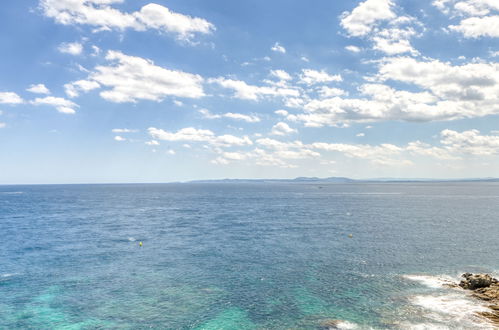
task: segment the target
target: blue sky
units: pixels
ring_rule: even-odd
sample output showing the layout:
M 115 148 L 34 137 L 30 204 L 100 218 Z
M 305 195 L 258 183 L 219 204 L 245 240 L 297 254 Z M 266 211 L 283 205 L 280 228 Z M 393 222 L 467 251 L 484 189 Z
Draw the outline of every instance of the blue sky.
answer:
M 425 1 L 387 0 L 345 1 L 305 1 L 156 0 L 19 0 L 0 4 L 0 183 L 163 182 L 218 178 L 276 178 L 346 176 L 356 178 L 396 177 L 427 178 L 499 177 L 499 3 L 491 0 L 447 0 Z

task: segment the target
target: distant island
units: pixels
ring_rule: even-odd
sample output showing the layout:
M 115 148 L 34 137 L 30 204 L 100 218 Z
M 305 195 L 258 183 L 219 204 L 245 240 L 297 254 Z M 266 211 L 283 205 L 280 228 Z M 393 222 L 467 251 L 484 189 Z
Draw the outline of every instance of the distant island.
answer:
M 285 183 L 385 183 L 418 182 L 499 182 L 499 178 L 473 178 L 451 179 L 439 179 L 417 178 L 384 178 L 362 179 L 353 179 L 345 177 L 329 177 L 325 178 L 311 177 L 299 177 L 292 179 L 224 179 L 202 180 L 196 180 L 188 181 L 188 183 L 265 183 L 271 182 L 276 183 L 280 182 Z

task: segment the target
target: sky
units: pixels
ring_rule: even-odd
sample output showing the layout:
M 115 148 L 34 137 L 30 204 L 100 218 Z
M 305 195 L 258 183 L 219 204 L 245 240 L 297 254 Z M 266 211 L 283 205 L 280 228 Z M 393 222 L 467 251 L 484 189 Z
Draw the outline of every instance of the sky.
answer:
M 499 2 L 495 0 L 446 0 L 424 1 L 400 0 L 316 0 L 312 2 L 293 0 L 154 0 L 15 0 L 0 3 L 0 184 L 158 182 L 230 178 L 279 178 L 344 176 L 354 178 L 455 178 L 499 177 Z

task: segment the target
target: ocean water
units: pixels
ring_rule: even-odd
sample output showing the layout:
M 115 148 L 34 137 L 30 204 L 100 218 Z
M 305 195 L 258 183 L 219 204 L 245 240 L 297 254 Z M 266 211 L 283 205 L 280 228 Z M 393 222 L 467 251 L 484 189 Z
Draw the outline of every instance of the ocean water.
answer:
M 445 287 L 446 281 L 456 281 L 462 272 L 487 272 L 499 275 L 499 183 L 395 183 L 373 184 L 307 184 L 275 183 L 205 184 L 70 185 L 0 186 L 0 329 L 326 329 L 332 320 L 338 320 L 337 328 L 349 329 L 493 329 L 492 325 L 475 313 L 486 308 L 463 291 Z

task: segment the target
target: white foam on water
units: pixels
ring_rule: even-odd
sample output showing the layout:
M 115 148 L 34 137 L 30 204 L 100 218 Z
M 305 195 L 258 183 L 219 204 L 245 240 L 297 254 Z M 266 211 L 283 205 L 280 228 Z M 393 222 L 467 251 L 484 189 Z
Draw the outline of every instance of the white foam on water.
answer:
M 128 241 L 132 242 L 136 241 L 136 238 L 130 237 L 128 237 Z
M 433 323 L 417 323 L 401 322 L 399 325 L 400 330 L 401 329 L 416 330 L 448 330 L 455 329 L 455 327 L 449 327 L 444 325 Z
M 357 329 L 360 327 L 354 323 L 353 323 L 346 321 L 340 321 L 336 326 L 337 329 Z
M 23 192 L 0 192 L 0 194 L 11 195 L 19 195 L 25 193 Z
M 479 312 L 485 312 L 490 310 L 488 308 L 476 301 L 469 299 L 462 295 L 456 294 L 448 294 L 444 295 L 418 295 L 410 298 L 410 302 L 414 305 L 418 306 L 428 311 L 424 316 L 439 323 L 450 324 L 454 325 L 444 329 L 456 329 L 456 327 L 462 329 L 494 329 L 488 321 L 483 317 L 476 314 Z M 425 329 L 423 324 L 419 324 L 420 328 L 414 329 Z
M 421 275 L 404 275 L 403 278 L 413 281 L 419 282 L 420 283 L 430 288 L 441 288 L 447 285 L 451 284 L 455 284 L 456 280 L 456 279 L 446 275 L 437 276 Z

